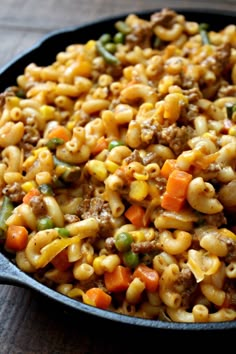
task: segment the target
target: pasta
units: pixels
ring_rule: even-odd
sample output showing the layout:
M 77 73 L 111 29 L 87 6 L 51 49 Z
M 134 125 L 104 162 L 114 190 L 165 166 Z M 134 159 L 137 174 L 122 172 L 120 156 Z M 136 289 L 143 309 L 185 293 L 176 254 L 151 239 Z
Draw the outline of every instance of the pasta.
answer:
M 89 305 L 126 315 L 164 321 L 183 322 L 236 321 L 236 185 L 236 26 L 231 24 L 217 31 L 197 22 L 191 21 L 171 9 L 165 8 L 145 19 L 132 14 L 114 24 L 108 33 L 84 43 L 71 44 L 56 55 L 55 61 L 44 67 L 31 62 L 16 79 L 16 85 L 7 88 L 0 96 L 0 235 L 3 250 L 21 270 L 58 292 Z M 106 294 L 106 305 L 93 299 L 102 292 Z

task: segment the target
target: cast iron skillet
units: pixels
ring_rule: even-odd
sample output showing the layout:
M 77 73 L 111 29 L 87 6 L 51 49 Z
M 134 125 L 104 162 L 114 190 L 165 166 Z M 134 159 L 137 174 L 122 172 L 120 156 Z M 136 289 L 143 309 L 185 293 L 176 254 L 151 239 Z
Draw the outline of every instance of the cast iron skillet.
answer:
M 184 330 L 191 331 L 228 331 L 236 329 L 236 321 L 212 323 L 177 323 L 143 319 L 118 314 L 110 311 L 106 311 L 87 305 L 58 293 L 35 280 L 31 276 L 26 274 L 16 267 L 10 257 L 4 251 L 0 249 L 0 283 L 14 285 L 31 289 L 65 307 L 70 310 L 85 313 L 103 319 L 114 321 L 118 323 L 149 329 L 154 329 L 174 331 L 178 332 Z M 8 87 L 15 84 L 16 77 L 23 72 L 25 67 L 33 61 L 38 65 L 47 65 L 54 61 L 56 54 L 70 44 L 79 43 L 84 43 L 90 39 L 96 39 L 102 34 L 106 32 L 112 33 L 115 21 L 126 18 L 127 14 L 101 20 L 81 26 L 68 28 L 50 33 L 46 36 L 34 46 L 14 59 L 7 65 L 0 69 L 0 93 Z M 234 24 L 236 19 L 236 13 L 227 11 L 205 10 L 176 9 L 178 13 L 184 14 L 187 19 L 201 23 L 209 23 L 211 29 L 218 30 L 229 24 Z M 143 18 L 149 19 L 150 14 L 154 13 L 156 10 L 148 10 L 144 12 L 136 12 L 136 14 Z

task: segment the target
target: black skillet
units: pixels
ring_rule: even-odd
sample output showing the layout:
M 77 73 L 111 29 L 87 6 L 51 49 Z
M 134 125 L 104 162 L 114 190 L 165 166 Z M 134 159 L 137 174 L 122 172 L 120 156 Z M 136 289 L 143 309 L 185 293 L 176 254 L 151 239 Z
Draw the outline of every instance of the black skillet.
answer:
M 16 267 L 10 256 L 0 249 L 0 283 L 14 285 L 31 289 L 62 306 L 69 310 L 80 312 L 118 323 L 138 327 L 136 328 L 150 329 L 173 332 L 184 331 L 194 332 L 201 331 L 215 332 L 222 331 L 229 332 L 236 329 L 236 321 L 211 323 L 177 323 L 143 319 L 119 314 L 113 312 L 101 310 L 95 307 L 89 306 L 60 294 L 40 283 Z M 34 46 L 19 56 L 14 59 L 7 65 L 0 69 L 0 93 L 8 87 L 15 84 L 16 77 L 21 74 L 29 63 L 33 62 L 39 65 L 47 65 L 54 61 L 56 54 L 70 44 L 79 43 L 84 43 L 90 39 L 96 39 L 102 34 L 106 32 L 112 33 L 115 21 L 126 18 L 127 14 L 101 20 L 81 26 L 68 28 L 50 33 Z M 213 30 L 219 30 L 229 24 L 234 24 L 236 19 L 236 13 L 227 11 L 206 10 L 176 9 L 177 12 L 183 14 L 190 21 L 196 21 L 199 23 L 208 23 Z M 144 12 L 136 12 L 140 17 L 148 19 L 155 10 L 149 10 Z

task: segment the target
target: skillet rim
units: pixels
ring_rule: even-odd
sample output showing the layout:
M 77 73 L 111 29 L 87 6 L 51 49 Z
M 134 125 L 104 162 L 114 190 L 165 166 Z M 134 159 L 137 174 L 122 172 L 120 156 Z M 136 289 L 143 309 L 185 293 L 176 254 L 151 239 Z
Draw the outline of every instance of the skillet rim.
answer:
M 152 320 L 120 314 L 112 311 L 104 310 L 88 305 L 59 293 L 36 280 L 28 274 L 23 272 L 15 265 L 10 256 L 0 248 L 0 284 L 7 284 L 24 287 L 33 290 L 50 299 L 70 309 L 85 313 L 106 320 L 137 327 L 169 331 L 186 331 L 190 332 L 201 331 L 205 331 L 210 332 L 219 330 L 224 331 L 236 329 L 236 321 L 200 323 L 172 322 L 168 322 L 157 320 Z M 101 33 L 104 33 L 103 27 L 107 25 L 112 25 L 116 21 L 124 18 L 132 12 L 126 12 L 113 16 L 105 17 L 76 26 L 69 26 L 58 30 L 52 31 L 42 37 L 33 45 L 26 50 L 16 56 L 6 64 L 0 68 L 0 92 L 4 91 L 8 86 L 14 85 L 16 78 L 24 69 L 26 65 L 39 55 L 44 53 L 51 46 L 53 42 L 63 39 L 64 46 L 61 42 L 60 45 L 61 49 L 65 48 L 66 43 L 71 44 L 76 42 L 71 38 L 68 43 L 68 37 L 73 35 L 73 38 L 78 34 L 81 36 L 82 32 L 86 30 L 96 29 L 102 29 Z M 171 7 L 171 9 L 188 17 L 200 16 L 204 18 L 208 16 L 212 16 L 211 21 L 217 18 L 222 17 L 229 25 L 231 21 L 236 20 L 236 11 L 212 9 L 208 8 L 203 10 L 199 9 L 181 8 Z M 148 9 L 144 11 L 133 11 L 135 14 L 144 18 L 157 11 L 161 11 L 161 7 L 154 9 Z M 51 59 L 47 58 L 47 62 L 53 59 L 58 52 L 57 46 L 50 55 Z M 86 40 L 91 39 L 91 35 L 87 33 Z

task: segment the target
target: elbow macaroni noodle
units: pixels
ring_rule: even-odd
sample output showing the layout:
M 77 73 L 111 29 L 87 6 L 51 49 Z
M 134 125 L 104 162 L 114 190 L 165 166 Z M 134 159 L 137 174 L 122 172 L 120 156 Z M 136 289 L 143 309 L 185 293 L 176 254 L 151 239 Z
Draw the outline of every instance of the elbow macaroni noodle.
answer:
M 145 20 L 131 13 L 124 19 L 123 25 L 129 29 L 122 42 L 115 43 L 115 53 L 100 53 L 97 46 L 99 40 L 92 39 L 83 44 L 72 44 L 57 54 L 55 61 L 43 67 L 31 62 L 17 78 L 17 85 L 9 88 L 0 94 L 0 185 L 1 193 L 0 228 L 4 251 L 12 257 L 20 269 L 65 295 L 93 305 L 86 295 L 87 289 L 99 287 L 112 297 L 108 310 L 131 316 L 178 322 L 215 322 L 236 320 L 236 185 L 236 26 L 231 24 L 217 31 L 211 28 L 205 34 L 209 41 L 203 41 L 199 24 L 170 9 L 164 9 Z M 7 246 L 8 231 L 12 225 L 25 227 L 29 236 L 26 245 L 20 249 Z M 125 288 L 106 288 L 106 275 L 123 268 L 128 270 L 129 278 Z M 159 277 L 155 288 L 149 286 L 148 279 L 138 273 L 139 265 L 145 265 Z M 171 182 L 172 171 L 178 171 L 192 176 L 185 189 L 182 179 Z M 118 235 L 131 236 L 131 244 L 118 247 L 116 242 Z M 5 217 L 4 200 L 7 196 L 14 209 Z M 52 138 L 51 134 L 61 127 L 67 131 L 67 138 L 59 133 Z M 35 190 L 37 194 L 27 201 L 28 196 Z M 168 195 L 171 201 L 164 203 Z

